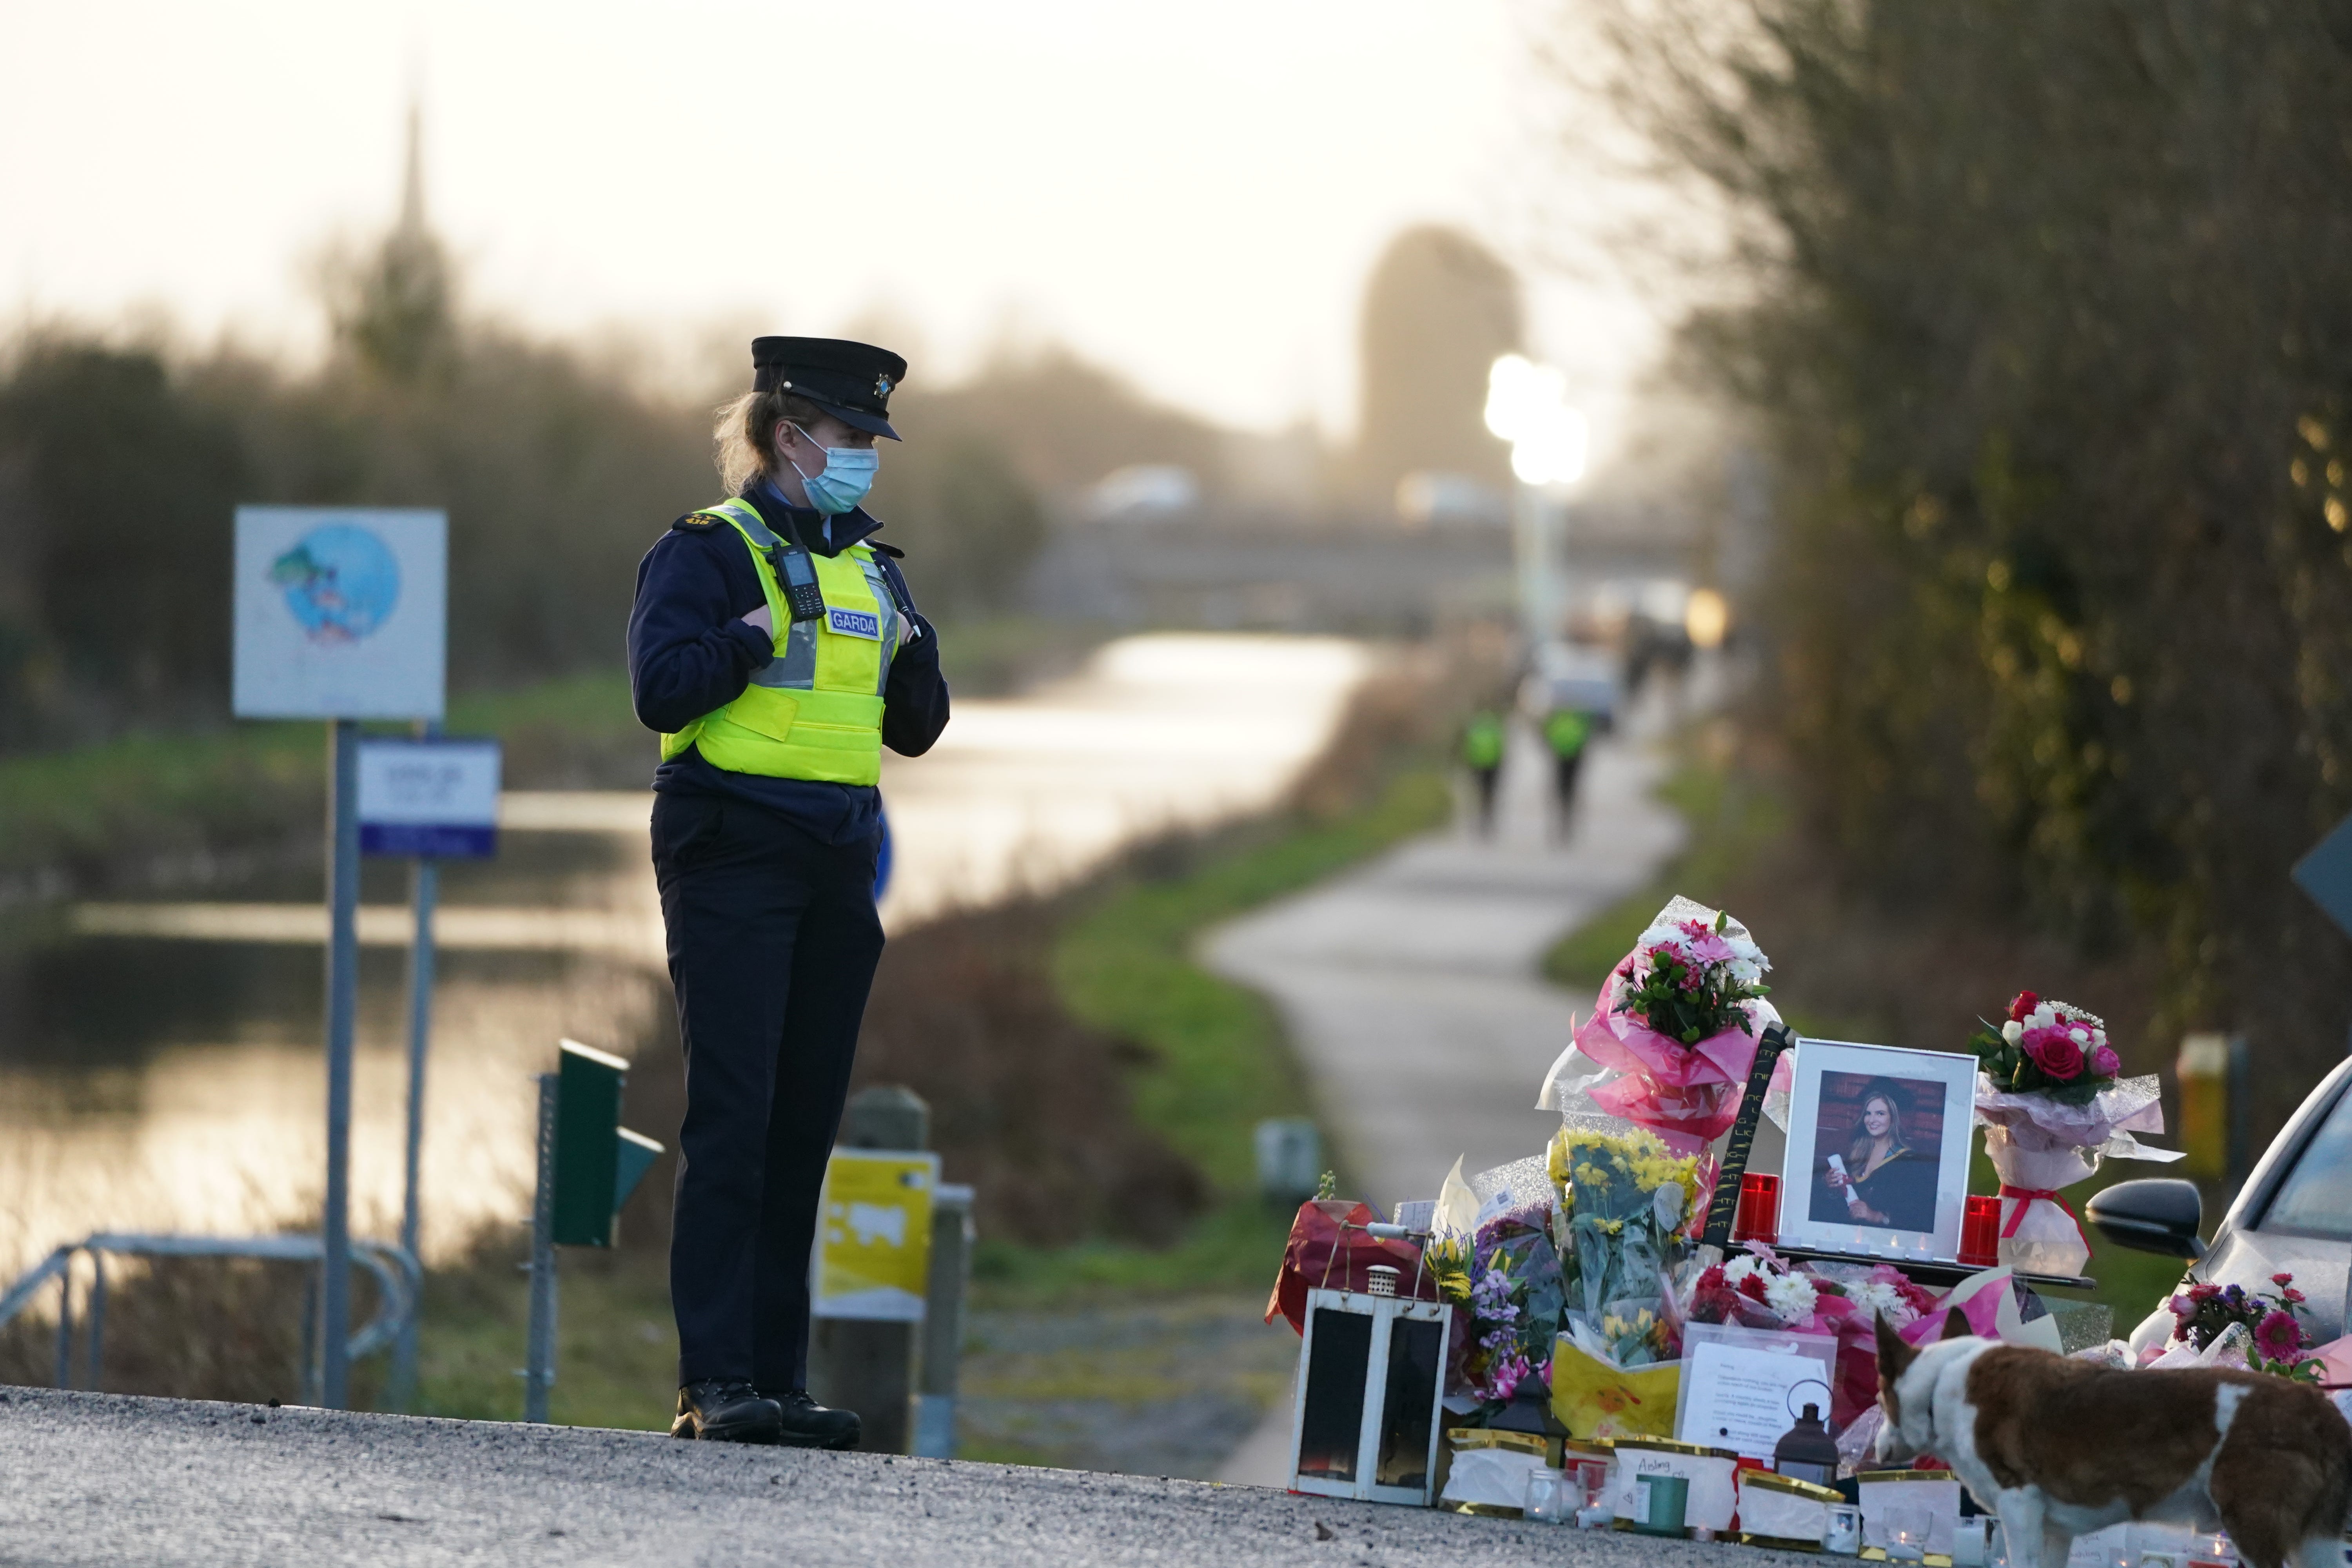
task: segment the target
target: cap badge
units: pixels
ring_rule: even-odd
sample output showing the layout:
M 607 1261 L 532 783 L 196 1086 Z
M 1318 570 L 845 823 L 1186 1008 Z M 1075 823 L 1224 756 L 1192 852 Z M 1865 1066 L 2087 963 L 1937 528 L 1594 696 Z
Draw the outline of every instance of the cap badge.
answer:
M 875 383 L 875 395 L 878 397 L 887 398 L 892 391 L 893 385 L 891 379 L 887 374 L 878 374 Z

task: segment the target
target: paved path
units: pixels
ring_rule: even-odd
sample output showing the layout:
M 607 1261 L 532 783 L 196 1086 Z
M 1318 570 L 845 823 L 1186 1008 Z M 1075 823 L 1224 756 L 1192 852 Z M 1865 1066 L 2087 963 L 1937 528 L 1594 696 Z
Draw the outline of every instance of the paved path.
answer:
M 1204 952 L 1213 968 L 1265 992 L 1278 1006 L 1361 1194 L 1389 1211 L 1399 1200 L 1433 1198 L 1457 1154 L 1467 1174 L 1544 1150 L 1559 1119 L 1532 1108 L 1540 1077 L 1569 1041 L 1573 1016 L 1591 1005 L 1541 980 L 1540 956 L 1559 936 L 1646 883 L 1683 841 L 1682 819 L 1650 797 L 1664 763 L 1641 739 L 1601 742 L 1588 757 L 1573 837 L 1560 846 L 1548 840 L 1548 765 L 1533 735 L 1520 733 L 1508 756 L 1494 838 L 1478 838 L 1463 825 L 1409 843 L 1365 868 L 1249 915 L 1213 932 Z M 1280 1486 L 1287 1454 L 1289 1410 L 1277 1406 L 1220 1473 L 1228 1481 Z
M 1295 1497 L 1260 1489 L 1003 1466 L 682 1443 L 646 1433 L 359 1415 L 42 1391 L 0 1389 L 0 1564 L 332 1564 L 806 1563 L 958 1568 L 1045 1564 L 1384 1565 L 1524 1568 L 1532 1557 L 1574 1568 L 1795 1568 L 1797 1560 L 1731 1546 L 1661 1541 L 1409 1509 Z

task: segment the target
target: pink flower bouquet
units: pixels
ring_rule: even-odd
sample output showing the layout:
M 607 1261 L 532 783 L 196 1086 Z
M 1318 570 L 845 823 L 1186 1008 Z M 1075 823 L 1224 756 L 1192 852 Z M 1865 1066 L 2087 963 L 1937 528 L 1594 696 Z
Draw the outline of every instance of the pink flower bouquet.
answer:
M 2030 1273 L 2075 1277 L 2089 1259 L 2088 1241 L 2059 1192 L 2093 1175 L 2104 1156 L 2164 1161 L 2180 1158 L 2179 1152 L 2141 1146 L 2133 1134 L 2163 1131 L 2159 1081 L 2154 1074 L 2125 1079 L 2100 1019 L 2081 1009 L 2027 992 L 2013 999 L 2002 1026 L 1984 1029 L 1969 1042 L 1980 1063 L 1975 1102 L 1976 1120 L 1986 1128 L 1986 1153 L 2002 1182 L 2000 1262 Z
M 1761 979 L 1770 966 L 1744 927 L 1726 915 L 1678 896 L 1664 907 L 1601 988 L 1593 1012 L 1548 1076 L 1539 1107 L 1568 1110 L 1586 1105 L 1651 1129 L 1685 1153 L 1725 1133 L 1731 1127 L 1763 1025 L 1774 1020 Z

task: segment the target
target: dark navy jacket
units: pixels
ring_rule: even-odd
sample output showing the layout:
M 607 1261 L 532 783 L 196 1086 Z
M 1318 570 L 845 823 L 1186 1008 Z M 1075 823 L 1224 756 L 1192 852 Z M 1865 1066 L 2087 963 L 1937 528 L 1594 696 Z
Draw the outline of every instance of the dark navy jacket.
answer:
M 734 527 L 672 527 L 642 560 L 627 633 L 634 709 L 641 722 L 657 732 L 673 732 L 734 700 L 773 656 L 772 637 L 740 619 L 766 602 L 749 550 Z M 877 788 L 745 774 L 716 768 L 691 747 L 657 767 L 653 783 L 657 792 L 726 795 L 774 811 L 826 843 L 849 844 L 875 835 L 881 810 Z M 934 743 L 949 720 L 949 691 L 940 671 L 936 634 L 923 616 L 908 614 L 921 635 L 898 647 L 885 684 L 884 743 L 902 755 L 920 755 Z M 809 550 L 830 557 L 864 540 L 883 526 L 861 509 L 835 517 L 793 506 L 763 479 L 753 481 L 743 496 L 780 536 L 787 512 Z M 877 547 L 883 572 L 905 591 L 896 563 Z

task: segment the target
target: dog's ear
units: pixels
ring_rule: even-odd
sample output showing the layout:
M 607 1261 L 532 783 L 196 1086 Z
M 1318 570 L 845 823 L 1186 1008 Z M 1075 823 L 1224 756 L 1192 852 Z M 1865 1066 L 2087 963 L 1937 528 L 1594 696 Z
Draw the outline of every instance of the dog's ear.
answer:
M 1971 1336 L 1973 1331 L 1964 1313 L 1958 1309 L 1951 1309 L 1948 1310 L 1940 1340 L 1948 1341 Z
M 1916 1357 L 1918 1352 L 1904 1342 L 1893 1325 L 1882 1314 L 1875 1317 L 1874 1324 L 1877 1346 L 1879 1382 L 1882 1390 L 1891 1393 L 1903 1373 Z

